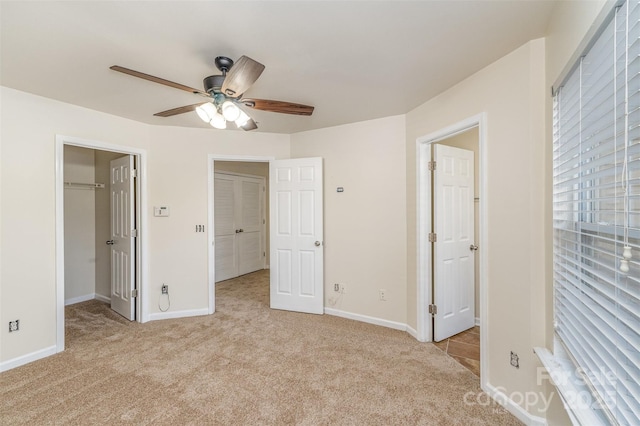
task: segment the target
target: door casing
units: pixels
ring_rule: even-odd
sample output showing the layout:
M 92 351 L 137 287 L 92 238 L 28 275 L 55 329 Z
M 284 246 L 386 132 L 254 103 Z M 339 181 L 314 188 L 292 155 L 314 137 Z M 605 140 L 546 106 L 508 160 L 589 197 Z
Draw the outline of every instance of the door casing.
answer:
M 480 278 L 479 282 L 480 304 L 480 358 L 481 386 L 485 389 L 485 382 L 484 378 L 488 377 L 488 356 L 487 345 L 489 332 L 488 328 L 487 263 L 489 256 L 487 233 L 488 203 L 486 198 L 487 190 L 486 166 L 487 160 L 486 113 L 482 113 L 468 118 L 450 126 L 417 139 L 416 143 L 417 155 L 417 179 L 416 186 L 417 230 L 416 234 L 417 244 L 417 340 L 424 342 L 433 342 L 433 327 L 428 307 L 432 302 L 432 290 L 431 262 L 433 251 L 427 235 L 431 232 L 432 214 L 432 203 L 431 199 L 432 183 L 431 173 L 428 169 L 428 162 L 432 160 L 431 144 L 438 142 L 478 126 L 479 146 L 479 236 L 482 247 L 479 251 L 479 262 Z
M 55 172 L 55 217 L 56 235 L 55 239 L 56 269 L 56 352 L 63 352 L 65 347 L 64 294 L 65 287 L 64 264 L 64 146 L 68 145 L 132 155 L 137 158 L 138 178 L 136 182 L 136 190 L 138 195 L 136 199 L 136 213 L 139 220 L 137 228 L 139 236 L 136 240 L 136 260 L 138 267 L 136 271 L 136 280 L 138 287 L 138 296 L 136 300 L 136 321 L 141 323 L 149 321 L 148 298 L 148 267 L 147 254 L 148 241 L 146 229 L 146 219 L 142 212 L 147 212 L 147 189 L 146 185 L 147 173 L 147 150 L 62 135 L 56 135 Z

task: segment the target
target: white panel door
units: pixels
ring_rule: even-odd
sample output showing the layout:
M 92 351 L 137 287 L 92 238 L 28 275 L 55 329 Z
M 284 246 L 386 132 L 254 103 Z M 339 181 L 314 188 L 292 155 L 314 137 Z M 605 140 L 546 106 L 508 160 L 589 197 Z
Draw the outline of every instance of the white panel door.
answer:
M 474 326 L 475 322 L 474 303 L 474 184 L 474 155 L 472 151 L 434 144 L 434 157 L 437 165 L 434 174 L 434 231 L 436 235 L 434 246 L 434 300 L 438 311 L 434 316 L 434 341 L 440 341 Z
M 241 231 L 238 235 L 239 276 L 264 268 L 264 251 L 262 245 L 263 212 L 262 209 L 264 192 L 263 191 L 264 185 L 263 180 L 245 178 L 239 180 L 240 209 L 239 213 L 241 221 Z
M 216 174 L 214 184 L 215 229 L 215 278 L 216 282 L 232 278 L 238 276 L 237 251 L 237 229 L 235 221 L 236 209 L 235 184 L 235 178 L 231 176 Z
M 263 240 L 263 231 L 265 216 L 265 197 L 264 190 L 265 182 L 264 178 L 226 174 L 222 173 L 215 173 L 214 188 L 215 244 L 215 281 L 219 282 L 265 268 L 265 244 Z
M 324 313 L 323 252 L 323 189 L 322 158 L 304 158 L 302 159 L 279 160 L 270 162 L 270 242 L 271 263 L 270 286 L 270 302 L 271 308 L 318 314 Z
M 134 197 L 134 180 L 132 173 L 134 169 L 133 156 L 129 155 L 110 161 L 110 196 L 111 240 L 107 243 L 111 245 L 111 309 L 130 320 L 135 320 L 135 299 L 132 295 L 132 291 L 135 287 L 135 260 L 134 213 L 135 206 Z

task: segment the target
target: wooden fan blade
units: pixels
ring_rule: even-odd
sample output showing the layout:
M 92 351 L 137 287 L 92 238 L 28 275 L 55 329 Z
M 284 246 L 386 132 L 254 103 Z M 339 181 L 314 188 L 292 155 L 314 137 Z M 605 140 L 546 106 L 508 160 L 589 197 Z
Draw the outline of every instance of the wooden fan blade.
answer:
M 198 106 L 202 105 L 202 101 L 201 103 L 190 105 L 179 107 L 164 111 L 160 112 L 154 114 L 154 116 L 165 117 L 169 117 L 171 116 L 189 112 L 194 111 Z
M 177 83 L 164 79 L 140 72 L 119 66 L 115 65 L 110 67 L 110 69 L 126 74 L 143 79 L 153 82 L 161 84 L 178 89 L 192 93 L 202 95 L 209 97 L 207 93 L 197 89 Z
M 243 99 L 239 101 L 244 105 L 248 107 L 260 110 L 289 114 L 309 116 L 313 113 L 315 107 L 306 105 L 274 100 L 254 99 Z
M 256 122 L 252 119 L 250 118 L 245 125 L 241 126 L 242 129 L 246 131 L 254 130 L 258 128 Z
M 230 97 L 238 97 L 244 93 L 259 77 L 266 66 L 246 56 L 241 56 L 234 64 L 226 75 L 221 89 L 222 93 Z

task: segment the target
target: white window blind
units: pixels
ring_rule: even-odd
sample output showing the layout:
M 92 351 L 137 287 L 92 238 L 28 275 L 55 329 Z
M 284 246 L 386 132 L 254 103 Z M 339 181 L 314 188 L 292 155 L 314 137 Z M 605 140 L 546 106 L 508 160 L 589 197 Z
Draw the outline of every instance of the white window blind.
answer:
M 554 182 L 553 187 L 555 324 L 557 335 L 591 389 L 603 415 L 612 423 L 627 425 L 640 425 L 640 128 L 640 1 L 629 0 L 617 8 L 612 18 L 556 93 L 554 100 Z M 631 255 L 630 260 L 625 258 L 625 246 Z

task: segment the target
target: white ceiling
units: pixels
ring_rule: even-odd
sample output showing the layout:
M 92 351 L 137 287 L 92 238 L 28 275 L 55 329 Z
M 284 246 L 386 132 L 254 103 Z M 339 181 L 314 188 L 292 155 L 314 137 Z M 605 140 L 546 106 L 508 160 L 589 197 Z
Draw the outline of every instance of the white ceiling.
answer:
M 530 40 L 544 36 L 547 23 L 555 2 L 542 0 L 482 1 L 237 1 L 33 1 L 1 2 L 1 64 L 0 83 L 4 86 L 151 124 L 209 128 L 193 112 L 167 118 L 154 117 L 153 113 L 201 101 L 202 97 L 109 70 L 110 65 L 119 65 L 200 89 L 204 77 L 219 73 L 214 64 L 214 57 L 223 55 L 236 59 L 244 54 L 267 66 L 259 80 L 247 91 L 246 97 L 281 100 L 316 106 L 312 117 L 304 117 L 249 110 L 263 132 L 291 133 L 405 113 Z

